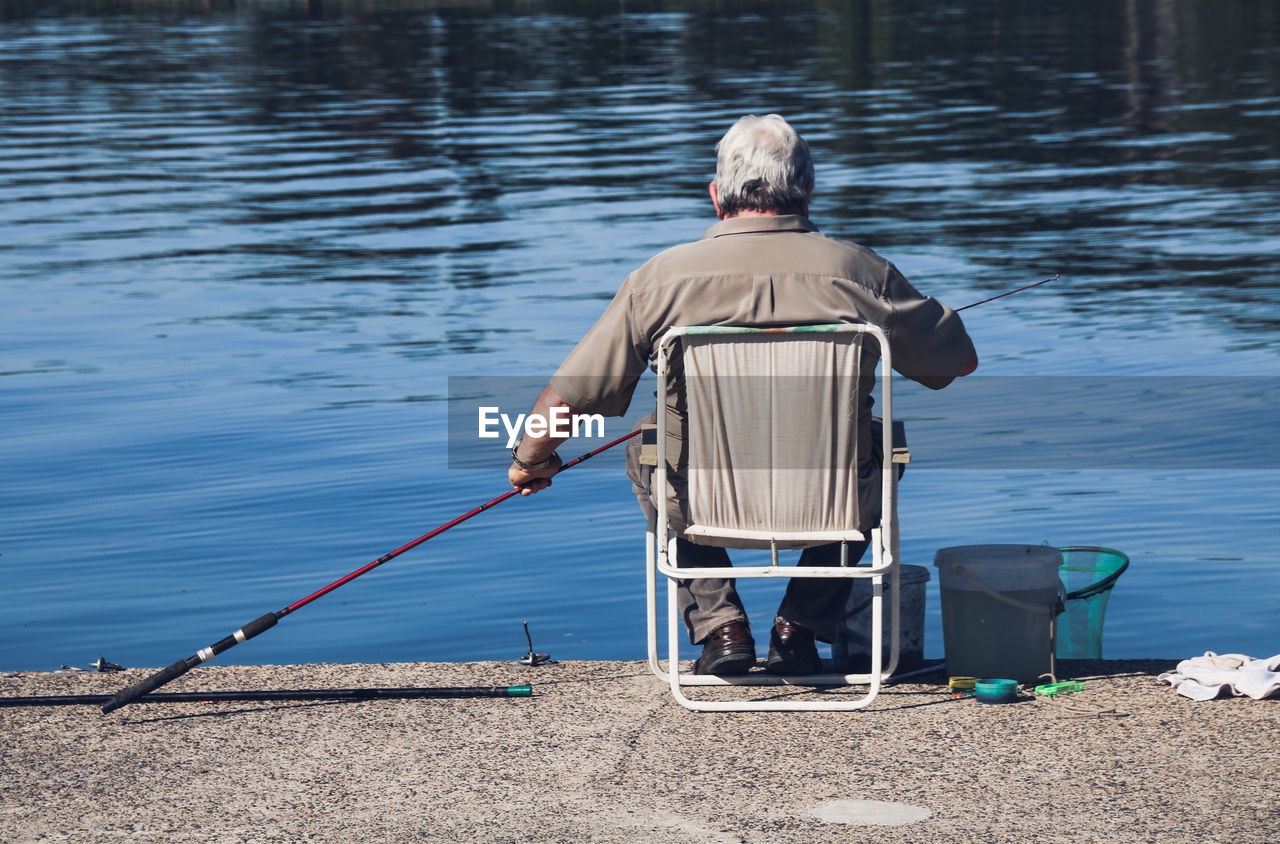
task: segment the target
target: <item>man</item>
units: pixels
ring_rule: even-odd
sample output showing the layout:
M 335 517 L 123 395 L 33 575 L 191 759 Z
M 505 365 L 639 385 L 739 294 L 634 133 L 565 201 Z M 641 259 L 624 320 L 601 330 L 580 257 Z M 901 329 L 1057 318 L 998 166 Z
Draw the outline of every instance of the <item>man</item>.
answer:
M 666 250 L 629 275 L 603 315 L 563 363 L 531 411 L 549 419 L 552 407 L 567 408 L 561 413 L 622 415 L 664 332 L 673 325 L 766 326 L 844 322 L 876 324 L 888 334 L 895 370 L 935 390 L 978 368 L 977 354 L 956 312 L 918 293 L 893 266 L 867 248 L 826 238 L 807 218 L 815 173 L 806 142 L 778 115 L 742 117 L 717 144 L 717 175 L 708 190 L 719 221 L 697 241 Z M 821 670 L 815 639 L 831 642 L 851 586 L 847 579 L 790 579 L 771 632 L 766 669 L 779 674 L 812 674 Z M 696 579 L 680 582 L 678 604 L 693 643 L 704 645 L 695 673 L 742 674 L 755 664 L 755 644 L 732 580 Z M 547 487 L 562 463 L 554 450 L 564 438 L 527 436 L 514 450 L 508 479 L 527 496 Z M 878 513 L 880 450 L 859 450 L 860 496 L 865 499 L 864 513 Z M 703 567 L 732 565 L 725 550 L 678 539 L 681 565 Z M 656 513 L 649 489 L 651 468 L 639 465 L 637 439 L 628 450 L 628 472 L 648 518 Z M 839 565 L 839 543 L 804 550 L 800 565 Z M 871 398 L 863 394 L 858 442 L 872 442 Z M 868 542 L 851 546 L 850 560 L 859 560 Z

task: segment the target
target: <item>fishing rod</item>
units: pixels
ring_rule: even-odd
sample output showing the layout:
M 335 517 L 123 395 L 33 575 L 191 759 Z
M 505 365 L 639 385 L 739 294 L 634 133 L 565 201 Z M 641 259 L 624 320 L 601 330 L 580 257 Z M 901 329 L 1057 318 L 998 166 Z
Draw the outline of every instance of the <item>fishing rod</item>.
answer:
M 256 619 L 223 639 L 121 691 L 102 704 L 101 709 L 104 715 L 133 702 L 229 649 L 254 637 L 275 626 L 279 620 L 379 566 L 393 559 L 438 535 L 519 493 L 521 488 L 515 487 L 503 494 L 446 523 L 373 561 L 277 612 L 270 612 Z M 557 473 L 562 472 L 641 433 L 637 429 L 564 464 Z
M 1052 277 L 1003 293 L 970 304 L 956 309 L 957 312 L 1018 293 L 1056 280 L 1060 278 L 1060 274 L 1055 273 Z
M 147 694 L 143 702 L 195 702 L 303 700 L 308 701 L 339 701 L 385 699 L 464 698 L 532 697 L 531 684 L 513 686 L 433 687 L 330 689 L 224 691 L 164 692 Z M 103 705 L 112 699 L 109 695 L 50 695 L 0 698 L 0 707 L 58 706 L 87 704 Z

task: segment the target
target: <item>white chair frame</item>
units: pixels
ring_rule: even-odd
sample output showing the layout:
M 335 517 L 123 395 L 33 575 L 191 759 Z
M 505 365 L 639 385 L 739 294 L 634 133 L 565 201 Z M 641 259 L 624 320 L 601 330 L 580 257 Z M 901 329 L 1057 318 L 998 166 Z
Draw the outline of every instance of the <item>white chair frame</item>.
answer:
M 654 675 L 667 681 L 676 700 L 688 709 L 699 711 L 841 711 L 865 708 L 876 698 L 882 683 L 893 675 L 899 659 L 899 580 L 896 494 L 898 474 L 892 443 L 892 364 L 887 336 L 876 325 L 845 324 L 770 328 L 715 326 L 674 327 L 666 332 L 659 343 L 657 362 L 657 461 L 652 489 L 665 492 L 667 488 L 666 415 L 668 353 L 673 343 L 687 334 L 814 333 L 863 333 L 873 336 L 880 344 L 880 409 L 884 427 L 881 521 L 871 532 L 872 565 L 850 567 L 844 558 L 840 567 L 779 566 L 777 541 L 771 541 L 771 565 L 724 568 L 677 568 L 675 532 L 669 529 L 667 511 L 659 492 L 656 525 L 646 532 L 646 600 L 648 663 Z M 677 606 L 677 579 L 724 578 L 727 574 L 734 578 L 866 578 L 871 580 L 872 649 L 870 671 L 865 674 L 828 673 L 798 676 L 777 676 L 760 671 L 729 676 L 687 674 L 680 671 L 679 648 L 683 629 Z M 768 686 L 869 686 L 864 696 L 839 695 L 843 700 L 692 700 L 682 692 L 684 686 Z M 668 649 L 665 667 L 658 651 L 657 573 L 667 576 Z M 883 660 L 883 622 L 884 576 L 889 575 L 890 649 L 887 665 Z M 843 532 L 842 539 L 862 539 L 865 535 L 857 531 Z M 770 539 L 767 532 L 750 536 L 740 531 L 737 538 Z M 832 541 L 835 537 L 814 535 L 814 541 Z

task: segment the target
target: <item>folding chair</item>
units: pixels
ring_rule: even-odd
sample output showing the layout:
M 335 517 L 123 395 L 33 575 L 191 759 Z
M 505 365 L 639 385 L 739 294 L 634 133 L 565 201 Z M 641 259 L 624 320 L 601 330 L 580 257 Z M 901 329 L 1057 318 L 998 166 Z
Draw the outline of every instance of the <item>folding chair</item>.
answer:
M 892 438 L 892 389 L 889 344 L 883 332 L 873 325 L 838 324 L 771 328 L 700 326 L 671 328 L 660 341 L 657 360 L 657 456 L 653 482 L 657 519 L 646 535 L 648 663 L 656 676 L 668 680 L 674 697 L 688 709 L 713 711 L 850 710 L 867 706 L 897 666 L 899 641 L 896 505 L 897 463 L 909 459 L 904 452 L 895 459 Z M 773 675 L 758 669 L 735 677 L 681 673 L 678 647 L 684 630 L 677 607 L 677 579 L 722 578 L 870 578 L 872 589 L 871 666 L 868 674 Z M 849 565 L 846 542 L 860 540 L 856 458 L 861 382 L 873 375 L 875 355 L 880 357 L 880 408 L 884 432 L 880 519 L 871 532 L 871 565 Z M 683 686 L 864 685 L 869 687 L 865 696 L 835 695 L 826 700 L 703 700 L 686 697 Z M 770 565 L 678 568 L 677 537 L 732 548 L 770 548 Z M 681 372 L 687 419 L 679 465 L 684 468 L 685 489 L 677 502 L 668 481 L 669 454 L 667 404 L 671 369 Z M 778 549 L 807 547 L 841 541 L 843 558 L 839 567 L 779 566 Z M 665 668 L 658 652 L 657 573 L 667 577 L 668 650 Z M 887 665 L 882 664 L 884 577 L 889 575 L 890 647 Z M 677 532 L 669 508 L 688 524 Z

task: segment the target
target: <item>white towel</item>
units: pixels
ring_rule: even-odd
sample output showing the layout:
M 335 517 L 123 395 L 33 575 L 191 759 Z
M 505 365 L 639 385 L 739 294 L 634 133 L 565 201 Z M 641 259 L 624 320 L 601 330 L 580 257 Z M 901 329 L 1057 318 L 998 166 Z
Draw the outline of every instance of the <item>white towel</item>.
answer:
M 1229 690 L 1231 695 L 1243 695 L 1257 700 L 1276 695 L 1280 690 L 1280 654 L 1264 659 L 1256 659 L 1240 654 L 1219 655 L 1209 651 L 1203 656 L 1180 661 L 1174 671 L 1160 674 L 1158 679 L 1167 681 L 1176 688 L 1177 693 L 1197 701 L 1209 700 L 1222 696 L 1225 690 Z

